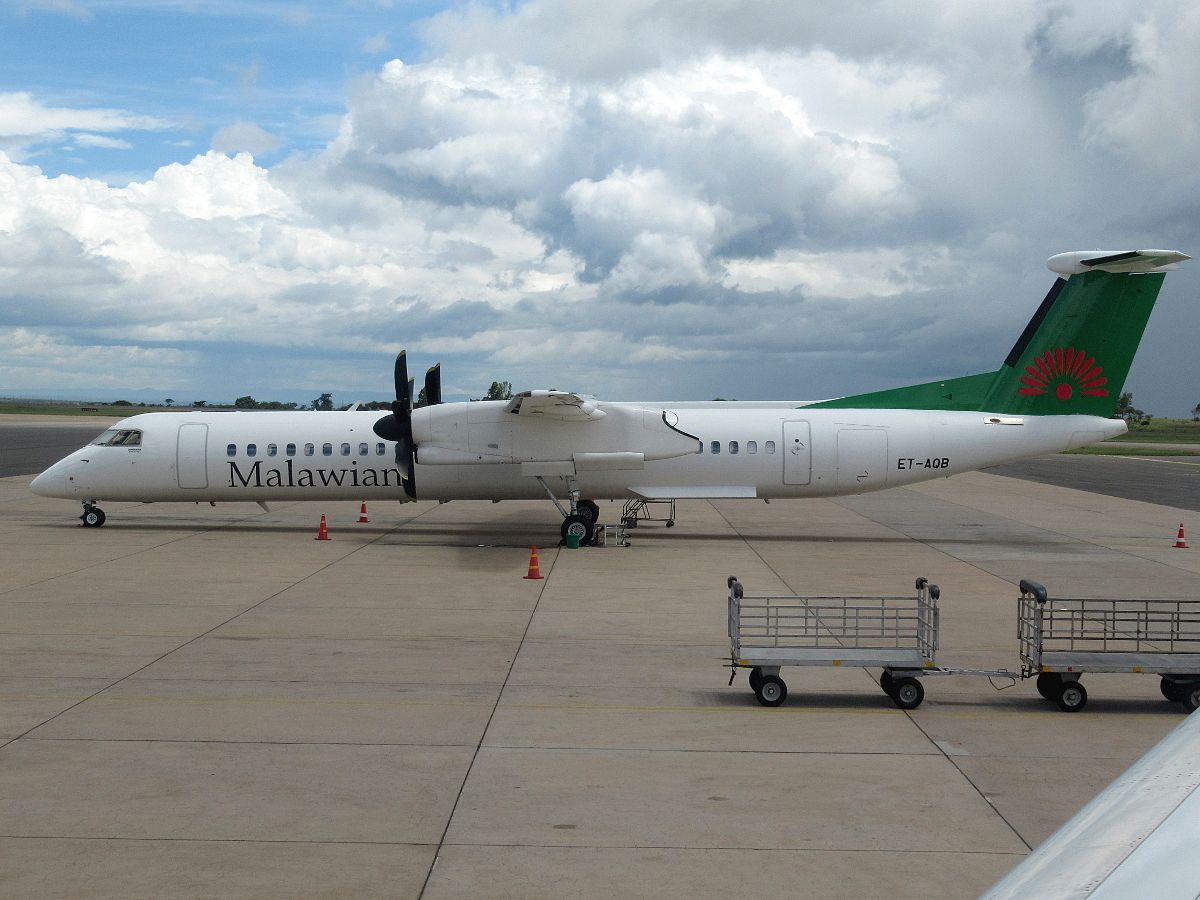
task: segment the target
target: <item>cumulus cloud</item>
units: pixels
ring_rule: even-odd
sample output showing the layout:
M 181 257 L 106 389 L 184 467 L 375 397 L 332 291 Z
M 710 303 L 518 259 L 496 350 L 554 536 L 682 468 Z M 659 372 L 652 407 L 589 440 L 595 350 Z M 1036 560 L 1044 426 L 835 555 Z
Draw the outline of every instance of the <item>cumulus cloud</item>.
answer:
M 264 155 L 278 150 L 283 143 L 281 138 L 268 132 L 253 122 L 240 121 L 218 129 L 214 134 L 211 145 L 212 149 L 220 153 L 232 153 L 245 152 L 255 155 Z
M 267 166 L 253 158 L 280 151 L 281 140 L 251 121 L 217 130 L 209 152 L 122 187 L 66 176 L 48 178 L 14 154 L 0 164 L 0 329 L 62 347 L 110 346 L 121 365 L 130 341 L 183 353 L 174 363 L 270 384 L 326 390 L 335 376 L 348 388 L 387 388 L 387 355 L 405 345 L 415 357 L 445 356 L 448 387 L 506 378 L 524 386 L 572 387 L 614 397 L 819 397 L 995 367 L 1050 284 L 1040 262 L 1053 252 L 1091 246 L 1184 245 L 1197 224 L 1197 206 L 1179 186 L 1194 184 L 1196 61 L 1200 17 L 1180 1 L 1133 8 L 1128 3 L 898 4 L 791 3 L 764 15 L 718 0 L 666 4 L 618 0 L 601 9 L 583 0 L 533 0 L 516 7 L 461 6 L 430 21 L 426 62 L 391 61 L 352 85 L 336 136 L 325 149 Z M 56 133 L 80 146 L 153 123 L 117 110 L 56 110 L 20 94 L 0 95 L 0 138 L 19 148 Z M 1195 333 L 1176 314 L 1170 334 Z

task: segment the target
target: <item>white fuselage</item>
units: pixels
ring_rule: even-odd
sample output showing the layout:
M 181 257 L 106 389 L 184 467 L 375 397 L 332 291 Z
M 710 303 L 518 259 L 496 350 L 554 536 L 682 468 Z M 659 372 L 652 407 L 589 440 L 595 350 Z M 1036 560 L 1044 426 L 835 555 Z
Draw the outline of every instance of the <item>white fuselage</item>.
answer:
M 852 494 L 905 485 L 1096 442 L 1126 431 L 1123 421 L 1087 416 L 1012 416 L 974 412 L 824 409 L 725 403 L 702 407 L 599 403 L 603 418 L 579 421 L 529 419 L 506 412 L 504 402 L 450 403 L 413 411 L 413 431 L 418 448 L 415 478 L 417 499 L 544 499 L 547 485 L 558 497 L 566 497 L 571 478 L 584 498 L 788 498 Z M 406 499 L 393 443 L 379 439 L 371 429 L 382 412 L 195 412 L 138 414 L 112 427 L 139 432 L 137 446 L 89 445 L 60 461 L 33 480 L 32 489 L 41 495 L 87 501 L 269 501 L 273 499 Z

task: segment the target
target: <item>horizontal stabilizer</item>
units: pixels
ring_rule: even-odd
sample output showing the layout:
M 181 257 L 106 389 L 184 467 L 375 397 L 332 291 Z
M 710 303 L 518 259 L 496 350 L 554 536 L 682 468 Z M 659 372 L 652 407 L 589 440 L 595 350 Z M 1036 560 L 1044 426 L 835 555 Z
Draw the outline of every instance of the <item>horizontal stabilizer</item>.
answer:
M 1073 251 L 1052 256 L 1046 263 L 1050 270 L 1063 275 L 1080 274 L 1091 271 L 1104 271 L 1114 273 L 1143 273 L 1168 271 L 1178 268 L 1178 264 L 1192 257 L 1177 251 L 1155 250 L 1121 251 L 1095 251 Z

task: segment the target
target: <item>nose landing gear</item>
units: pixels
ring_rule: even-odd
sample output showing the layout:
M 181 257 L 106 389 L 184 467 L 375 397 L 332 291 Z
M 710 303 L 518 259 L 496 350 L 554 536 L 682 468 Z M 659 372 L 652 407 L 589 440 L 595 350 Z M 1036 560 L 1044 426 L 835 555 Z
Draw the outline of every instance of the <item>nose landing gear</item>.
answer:
M 88 501 L 83 503 L 83 512 L 80 519 L 84 527 L 102 527 L 107 519 L 102 509 Z

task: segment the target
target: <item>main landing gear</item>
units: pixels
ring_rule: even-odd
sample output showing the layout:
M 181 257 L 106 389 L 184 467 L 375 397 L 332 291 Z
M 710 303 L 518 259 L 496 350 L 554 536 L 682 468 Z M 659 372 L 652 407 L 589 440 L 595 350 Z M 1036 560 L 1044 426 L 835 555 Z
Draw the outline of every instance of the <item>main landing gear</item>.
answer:
M 578 536 L 580 545 L 588 545 L 593 538 L 599 514 L 598 504 L 591 500 L 581 500 L 576 503 L 574 512 L 564 517 L 560 530 L 562 540 L 565 544 L 569 535 Z
M 104 525 L 106 520 L 105 512 L 90 501 L 85 501 L 83 505 L 83 512 L 80 519 L 84 527 L 100 527 Z
M 590 544 L 593 539 L 599 515 L 598 505 L 591 499 L 581 499 L 574 477 L 566 477 L 570 501 L 570 511 L 564 508 L 541 476 L 536 479 L 541 483 L 551 500 L 563 516 L 560 532 L 562 542 L 567 544 L 568 536 L 578 537 L 580 546 Z

